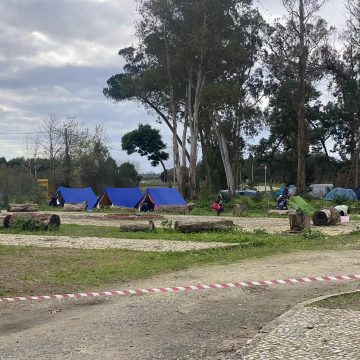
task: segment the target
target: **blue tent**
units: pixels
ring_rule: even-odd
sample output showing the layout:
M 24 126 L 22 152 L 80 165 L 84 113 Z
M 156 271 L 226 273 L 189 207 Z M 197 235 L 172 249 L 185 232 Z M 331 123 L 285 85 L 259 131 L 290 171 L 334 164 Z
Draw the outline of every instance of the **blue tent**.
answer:
M 177 189 L 173 188 L 148 188 L 136 206 L 140 209 L 144 202 L 149 203 L 151 209 L 157 210 L 163 206 L 186 206 L 187 204 L 186 202 L 180 194 Z
M 350 200 L 358 200 L 356 194 L 352 189 L 338 188 L 334 188 L 324 196 L 324 200 L 330 201 L 339 198 L 339 199 Z
M 102 207 L 107 206 L 115 206 L 129 208 L 135 208 L 137 204 L 143 195 L 143 194 L 139 188 L 105 188 L 103 194 L 99 197 L 95 206 L 102 208 Z
M 65 203 L 81 203 L 86 201 L 87 205 L 87 210 L 92 210 L 96 203 L 97 197 L 91 187 L 83 188 L 68 188 L 61 186 L 57 189 L 56 195 L 58 196 L 61 206 Z
M 274 193 L 275 196 L 278 197 L 284 193 L 285 186 L 282 186 L 279 190 Z M 291 192 L 292 194 L 296 194 L 296 186 L 294 185 L 290 185 L 288 186 L 289 192 Z
M 356 188 L 358 189 L 355 190 L 356 195 L 358 200 L 360 201 L 360 186 Z

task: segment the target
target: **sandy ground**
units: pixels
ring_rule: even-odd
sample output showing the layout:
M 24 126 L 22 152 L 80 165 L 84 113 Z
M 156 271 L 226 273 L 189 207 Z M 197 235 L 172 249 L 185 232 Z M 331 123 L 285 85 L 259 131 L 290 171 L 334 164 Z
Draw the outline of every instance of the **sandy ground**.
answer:
M 173 294 L 158 294 L 149 296 L 80 301 L 62 301 L 37 303 L 5 304 L 0 305 L 0 359 L 91 359 L 162 359 L 166 360 L 185 359 L 233 359 L 236 352 L 268 323 L 297 303 L 318 296 L 359 287 L 360 281 L 354 282 L 283 286 L 255 289 L 238 289 L 214 290 Z M 121 284 L 120 288 L 130 288 L 187 285 L 202 283 L 230 282 L 240 280 L 278 279 L 297 276 L 347 274 L 360 272 L 360 251 L 325 251 L 321 252 L 304 252 L 273 256 L 262 259 L 248 260 L 237 264 L 197 267 L 182 271 L 162 275 L 155 278 Z
M 108 238 L 86 237 L 52 236 L 9 234 L 0 234 L 0 245 L 32 246 L 57 248 L 96 249 L 106 249 L 113 248 L 140 251 L 147 251 L 166 252 L 170 251 L 179 252 L 183 252 L 193 250 L 202 250 L 221 247 L 226 248 L 237 246 L 237 244 L 233 244 L 217 242 L 201 242 L 179 241 L 157 240 L 148 240 Z

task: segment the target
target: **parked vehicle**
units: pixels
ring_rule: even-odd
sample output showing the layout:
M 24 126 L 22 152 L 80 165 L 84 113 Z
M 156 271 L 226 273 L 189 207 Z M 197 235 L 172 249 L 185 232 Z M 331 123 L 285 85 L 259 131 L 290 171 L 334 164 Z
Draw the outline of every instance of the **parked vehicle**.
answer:
M 258 191 L 245 187 L 242 188 L 237 190 L 235 190 L 235 195 L 238 196 L 254 196 L 258 194 Z M 229 191 L 227 190 L 221 190 L 220 193 L 224 195 L 226 197 L 229 195 Z
M 335 187 L 334 186 L 333 184 L 311 184 L 308 190 L 310 196 L 314 198 L 322 198 Z

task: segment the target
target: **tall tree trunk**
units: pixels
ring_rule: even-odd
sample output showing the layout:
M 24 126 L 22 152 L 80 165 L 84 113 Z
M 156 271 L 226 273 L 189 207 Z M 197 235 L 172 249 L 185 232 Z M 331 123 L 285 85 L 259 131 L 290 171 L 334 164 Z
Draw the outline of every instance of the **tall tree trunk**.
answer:
M 192 111 L 192 123 L 190 127 L 191 132 L 190 151 L 190 182 L 189 180 L 190 188 L 190 199 L 196 199 L 197 195 L 197 179 L 196 175 L 197 157 L 199 130 L 199 114 L 201 98 L 201 93 L 204 83 L 204 79 L 202 69 L 202 60 L 197 71 L 197 80 L 195 93 L 194 98 L 194 103 Z
M 174 94 L 173 79 L 171 70 L 171 66 L 170 57 L 167 38 L 165 40 L 165 44 L 167 64 L 167 70 L 169 87 L 170 95 L 170 111 L 172 120 L 173 134 L 173 147 L 174 167 L 174 171 L 176 171 L 177 183 L 178 188 L 184 197 L 185 196 L 183 182 L 184 184 L 183 174 L 181 170 L 179 154 L 179 150 L 177 138 L 177 119 L 176 102 Z
M 235 191 L 235 184 L 233 172 L 227 146 L 225 137 L 224 136 L 220 127 L 220 121 L 218 113 L 215 111 L 213 111 L 213 117 L 212 115 L 213 125 L 218 139 L 220 151 L 226 176 L 228 188 L 230 195 L 234 195 Z
M 173 135 L 174 133 L 173 127 L 171 124 L 169 120 L 165 114 L 154 104 L 147 99 L 145 98 L 141 98 L 139 99 L 143 102 L 156 112 L 166 124 L 172 133 Z M 176 133 L 177 142 L 182 148 L 183 144 L 179 136 Z M 185 147 L 185 151 L 186 157 L 190 162 L 190 155 Z
M 206 144 L 205 143 L 205 138 L 202 130 L 201 129 L 199 133 L 200 135 L 200 139 L 202 151 L 202 156 L 205 168 L 206 174 L 206 185 L 208 190 L 212 192 L 212 180 L 211 171 L 208 160 Z
M 172 187 L 171 179 L 167 170 L 162 160 L 159 160 L 159 161 L 163 168 L 164 172 L 164 176 L 166 177 L 168 184 L 169 188 L 173 188 Z
M 298 106 L 298 124 L 297 161 L 297 189 L 300 194 L 305 192 L 305 181 L 306 177 L 305 160 L 306 145 L 305 142 L 305 130 L 306 126 L 305 119 L 305 72 L 306 64 L 305 41 L 305 29 L 304 6 L 304 0 L 299 0 L 299 12 L 300 28 L 299 35 L 300 39 L 299 44 L 299 73 Z
M 186 155 L 187 151 L 186 149 L 187 139 L 187 132 L 189 124 L 189 119 L 188 108 L 189 107 L 185 106 L 185 114 L 183 128 L 182 138 L 181 155 L 182 153 L 181 160 L 181 169 L 180 169 L 183 182 L 182 183 L 182 187 L 181 191 L 182 195 L 186 198 L 189 198 L 190 195 L 188 189 L 187 178 L 188 180 L 187 173 L 187 165 L 186 161 L 187 157 Z
M 190 151 L 190 169 L 189 173 L 190 179 L 189 183 L 190 185 L 190 199 L 196 199 L 197 195 L 197 178 L 196 174 L 197 158 L 197 151 L 199 131 L 199 115 L 201 100 L 201 95 L 202 91 L 205 81 L 205 76 L 203 72 L 204 52 L 205 50 L 203 45 L 201 45 L 198 67 L 196 75 L 196 85 L 194 97 L 194 101 L 193 108 L 189 109 L 189 116 L 191 113 L 191 124 L 190 128 L 191 132 Z M 205 0 L 203 0 L 202 6 L 204 10 L 202 28 L 203 26 L 203 35 L 205 35 L 205 31 L 207 26 L 207 16 L 205 8 Z

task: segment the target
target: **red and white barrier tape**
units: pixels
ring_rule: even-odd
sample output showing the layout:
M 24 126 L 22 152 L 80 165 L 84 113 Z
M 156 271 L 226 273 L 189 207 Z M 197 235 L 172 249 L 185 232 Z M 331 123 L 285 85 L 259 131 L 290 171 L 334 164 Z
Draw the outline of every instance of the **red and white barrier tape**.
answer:
M 54 295 L 29 296 L 7 297 L 0 298 L 0 303 L 12 302 L 31 301 L 57 300 L 76 299 L 91 298 L 117 296 L 144 295 L 148 295 L 156 293 L 168 293 L 187 292 L 199 290 L 216 289 L 243 288 L 259 287 L 275 285 L 284 285 L 303 284 L 321 282 L 334 282 L 354 280 L 360 279 L 360 275 L 338 275 L 334 276 L 309 277 L 297 278 L 290 278 L 282 280 L 243 281 L 231 283 L 219 284 L 188 286 L 155 288 L 129 290 L 111 291 L 86 292 L 82 293 Z

